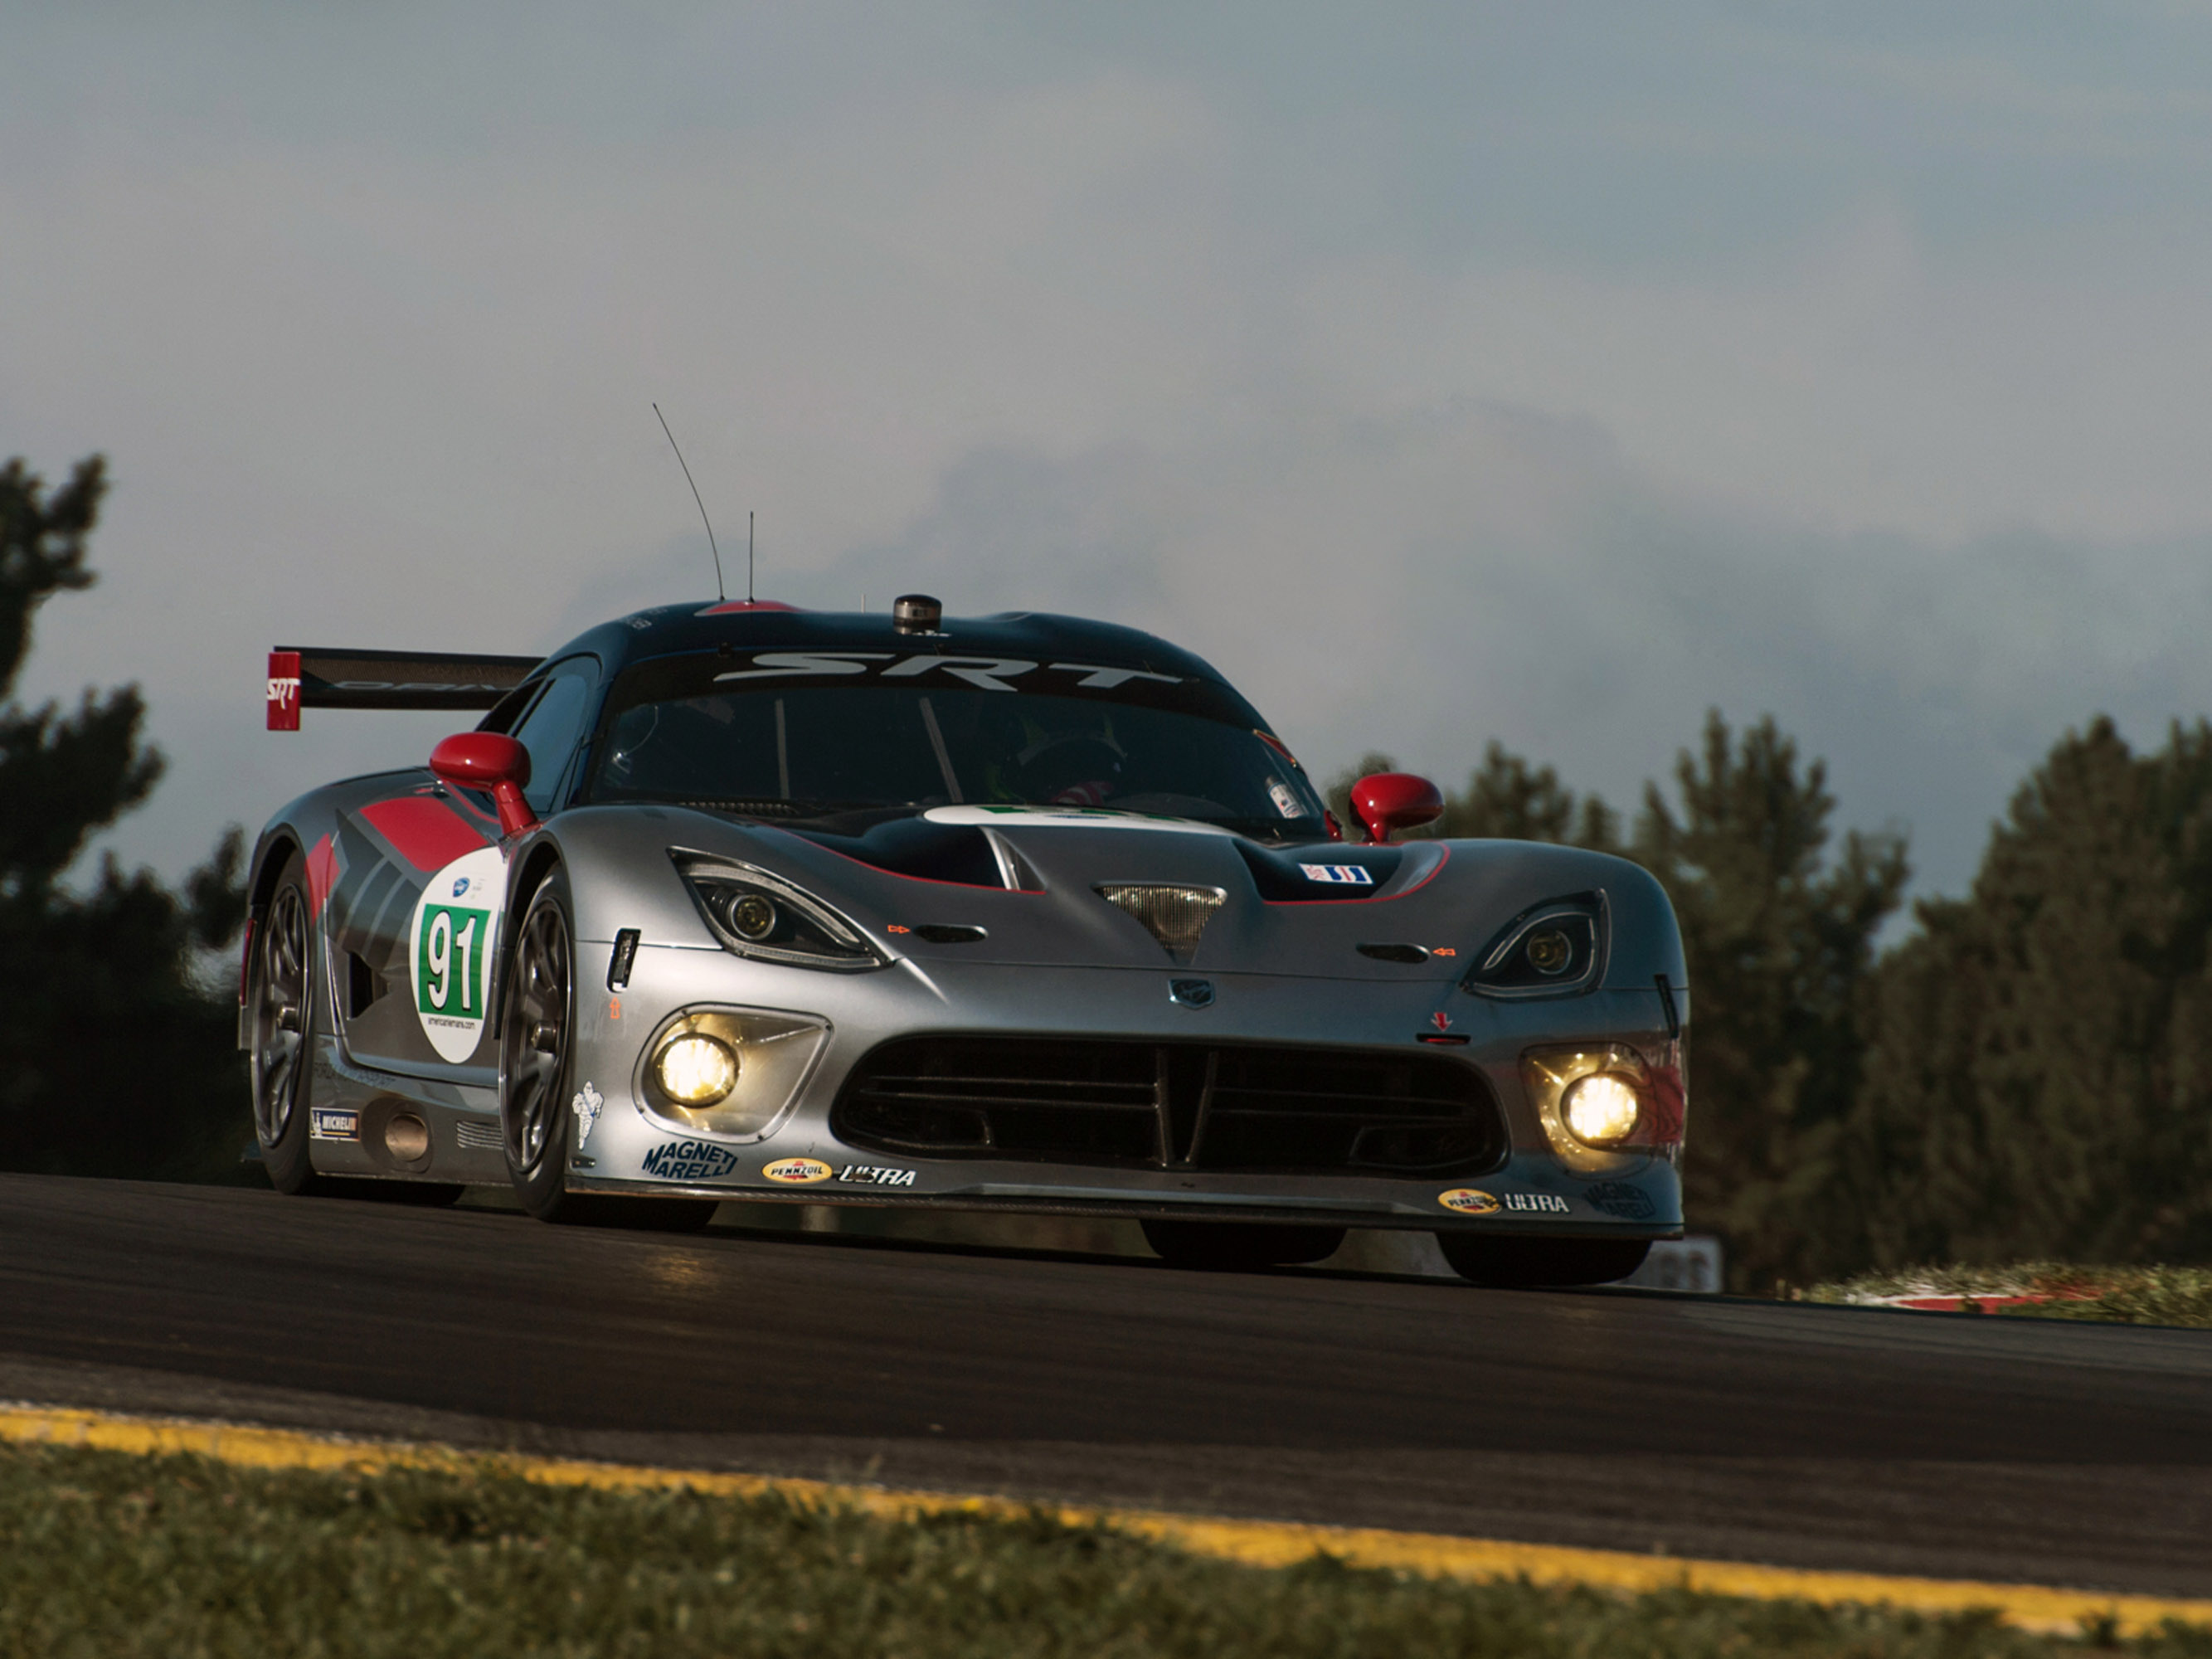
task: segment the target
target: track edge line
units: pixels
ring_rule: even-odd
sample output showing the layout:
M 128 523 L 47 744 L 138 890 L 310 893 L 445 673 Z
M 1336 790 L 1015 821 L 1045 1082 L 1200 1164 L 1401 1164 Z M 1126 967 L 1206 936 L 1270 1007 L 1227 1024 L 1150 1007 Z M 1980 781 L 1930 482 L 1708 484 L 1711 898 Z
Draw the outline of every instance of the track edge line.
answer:
M 194 1454 L 241 1467 L 370 1474 L 403 1468 L 465 1472 L 490 1468 L 545 1484 L 612 1490 L 690 1490 L 711 1495 L 755 1498 L 774 1494 L 802 1503 L 842 1504 L 895 1519 L 929 1514 L 1022 1515 L 1041 1509 L 1072 1526 L 1100 1525 L 1241 1565 L 1280 1569 L 1324 1553 L 1352 1565 L 1468 1579 L 1525 1577 L 1536 1583 L 1577 1583 L 1633 1593 L 1678 1588 L 1757 1599 L 1796 1599 L 1821 1605 L 1877 1604 L 1933 1614 L 1990 1609 L 2027 1631 L 2074 1632 L 2085 1620 L 2112 1618 L 2130 1636 L 2156 1629 L 2167 1620 L 2212 1626 L 2212 1601 L 2102 1593 L 2062 1587 L 1794 1568 L 1451 1535 L 1200 1516 L 1107 1505 L 1030 1504 L 1014 1498 L 501 1452 L 472 1452 L 439 1444 L 24 1402 L 0 1402 L 0 1443 L 79 1447 L 149 1455 Z

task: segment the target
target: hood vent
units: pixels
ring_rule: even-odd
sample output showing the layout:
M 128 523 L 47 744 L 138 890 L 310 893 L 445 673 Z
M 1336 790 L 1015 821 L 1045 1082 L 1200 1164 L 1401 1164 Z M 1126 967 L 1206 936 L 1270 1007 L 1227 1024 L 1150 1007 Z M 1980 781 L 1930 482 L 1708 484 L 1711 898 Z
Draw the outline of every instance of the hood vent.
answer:
M 1225 902 L 1225 890 L 1217 887 L 1149 884 L 1101 884 L 1094 889 L 1103 899 L 1138 920 L 1179 965 L 1190 962 L 1208 922 Z

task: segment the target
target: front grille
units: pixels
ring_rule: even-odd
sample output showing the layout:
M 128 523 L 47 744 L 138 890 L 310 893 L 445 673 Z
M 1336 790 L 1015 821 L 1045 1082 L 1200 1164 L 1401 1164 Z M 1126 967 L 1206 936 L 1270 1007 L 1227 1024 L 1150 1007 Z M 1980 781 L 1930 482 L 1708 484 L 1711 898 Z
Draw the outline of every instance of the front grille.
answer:
M 1230 1172 L 1323 1171 L 1431 1176 L 1489 1169 L 1506 1149 L 1499 1112 L 1476 1069 L 1439 1055 L 1282 1047 L 942 1036 L 897 1039 L 870 1052 L 850 1075 L 832 1112 L 831 1129 L 846 1144 L 906 1156 L 958 1156 Z

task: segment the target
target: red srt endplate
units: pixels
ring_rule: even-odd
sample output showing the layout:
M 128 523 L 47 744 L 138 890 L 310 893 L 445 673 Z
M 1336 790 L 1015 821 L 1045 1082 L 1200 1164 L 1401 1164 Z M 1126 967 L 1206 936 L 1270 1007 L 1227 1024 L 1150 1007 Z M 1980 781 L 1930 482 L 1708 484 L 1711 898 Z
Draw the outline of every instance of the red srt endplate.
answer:
M 269 653 L 266 689 L 267 729 L 273 732 L 295 732 L 301 729 L 301 654 L 298 652 L 276 650 Z

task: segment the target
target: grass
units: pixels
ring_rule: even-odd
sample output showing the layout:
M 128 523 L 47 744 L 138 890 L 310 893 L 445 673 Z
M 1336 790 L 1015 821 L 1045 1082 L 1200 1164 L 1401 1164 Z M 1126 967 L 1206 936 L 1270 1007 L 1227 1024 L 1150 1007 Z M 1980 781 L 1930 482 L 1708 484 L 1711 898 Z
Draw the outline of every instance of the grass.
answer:
M 2057 1263 L 2029 1263 L 1996 1267 L 1955 1266 L 1873 1273 L 1795 1291 L 1796 1299 L 1833 1303 L 1866 1303 L 1898 1296 L 2033 1296 L 2049 1299 L 1998 1310 L 2008 1316 L 2098 1322 L 2212 1328 L 2212 1268 L 2187 1267 L 2091 1267 Z
M 497 1468 L 348 1474 L 241 1468 L 195 1456 L 147 1457 L 111 1451 L 0 1446 L 0 1656 L 423 1656 L 986 1655 L 1392 1656 L 1907 1656 L 1954 1659 L 2110 1650 L 2212 1659 L 2212 1630 L 2173 1626 L 2127 1642 L 2105 1628 L 2071 1639 L 2029 1635 L 1980 1613 L 1947 1618 L 1668 1591 L 1634 1597 L 1517 1582 L 1462 1583 L 1351 1568 L 1325 1559 L 1285 1571 L 1242 1566 L 1043 1516 L 943 1515 L 905 1521 L 787 1501 L 536 1486 Z

